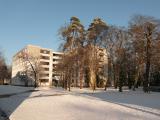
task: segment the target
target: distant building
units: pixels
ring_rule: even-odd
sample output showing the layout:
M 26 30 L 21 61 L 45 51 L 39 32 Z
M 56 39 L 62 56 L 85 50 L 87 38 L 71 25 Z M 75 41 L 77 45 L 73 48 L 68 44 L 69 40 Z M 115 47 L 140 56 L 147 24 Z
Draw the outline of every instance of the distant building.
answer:
M 33 72 L 31 68 L 31 63 L 37 72 L 38 73 L 37 76 L 38 85 L 41 86 L 51 86 L 58 81 L 60 77 L 59 76 L 58 72 L 56 70 L 56 66 L 58 62 L 61 58 L 62 53 L 58 52 L 54 52 L 53 50 L 45 48 L 41 48 L 40 46 L 28 45 L 26 47 L 21 50 L 15 55 L 13 56 L 12 65 L 12 77 L 11 84 L 14 85 L 20 85 L 29 86 L 33 86 L 35 83 Z M 22 55 L 28 57 L 29 61 L 25 60 L 20 57 L 18 57 Z

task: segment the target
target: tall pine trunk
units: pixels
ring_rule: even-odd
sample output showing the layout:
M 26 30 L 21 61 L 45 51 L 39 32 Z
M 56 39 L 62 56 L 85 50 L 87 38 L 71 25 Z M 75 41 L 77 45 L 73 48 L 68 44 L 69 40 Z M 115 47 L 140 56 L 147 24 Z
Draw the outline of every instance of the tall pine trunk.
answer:
M 150 47 L 151 49 L 151 37 L 152 33 L 150 29 L 151 28 L 148 28 L 148 32 L 150 33 L 146 34 L 147 43 L 146 48 L 146 67 L 145 78 L 143 88 L 144 92 L 149 92 L 149 81 L 150 67 L 150 62 L 151 52 L 150 54 L 151 50 Z
M 96 88 L 96 77 L 95 73 L 93 69 L 90 69 L 90 86 L 92 89 L 93 90 L 97 89 Z

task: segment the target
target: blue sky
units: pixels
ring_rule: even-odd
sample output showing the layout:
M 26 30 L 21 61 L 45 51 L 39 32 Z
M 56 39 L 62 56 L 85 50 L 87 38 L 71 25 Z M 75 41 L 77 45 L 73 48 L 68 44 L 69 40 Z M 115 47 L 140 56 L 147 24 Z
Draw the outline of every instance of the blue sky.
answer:
M 28 44 L 32 44 L 37 45 L 55 50 L 58 50 L 59 45 L 61 41 L 59 38 L 58 33 L 59 28 L 69 21 L 71 16 L 75 16 L 79 17 L 82 23 L 87 27 L 94 17 L 100 17 L 108 24 L 116 25 L 121 26 L 127 26 L 129 20 L 132 15 L 137 14 L 141 14 L 146 15 L 153 16 L 160 19 L 160 0 L 0 0 L 0 50 L 3 51 L 8 64 L 10 64 L 13 55 L 22 48 Z

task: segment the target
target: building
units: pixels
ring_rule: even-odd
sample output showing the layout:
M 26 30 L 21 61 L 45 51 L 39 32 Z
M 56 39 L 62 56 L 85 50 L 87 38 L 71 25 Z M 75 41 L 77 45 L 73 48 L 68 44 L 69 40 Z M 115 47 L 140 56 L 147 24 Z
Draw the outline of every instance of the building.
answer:
M 59 80 L 59 75 L 57 71 L 56 70 L 56 66 L 58 62 L 61 58 L 62 53 L 58 52 L 54 52 L 54 51 L 50 49 L 42 48 L 40 46 L 28 45 L 26 47 L 21 50 L 16 54 L 13 56 L 12 65 L 12 78 L 11 83 L 12 85 L 16 85 L 33 86 L 35 83 L 35 78 L 33 74 L 34 72 L 35 70 L 36 74 L 37 81 L 36 83 L 40 86 L 51 86 Z M 34 67 L 34 71 L 33 70 Z

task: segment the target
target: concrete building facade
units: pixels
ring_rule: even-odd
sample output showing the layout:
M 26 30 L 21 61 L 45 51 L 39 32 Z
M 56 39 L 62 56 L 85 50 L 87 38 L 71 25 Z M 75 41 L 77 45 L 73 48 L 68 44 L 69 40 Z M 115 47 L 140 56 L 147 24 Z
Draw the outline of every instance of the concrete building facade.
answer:
M 53 50 L 45 48 L 39 47 L 41 46 L 27 45 L 26 47 L 21 50 L 16 54 L 13 56 L 12 65 L 12 77 L 11 84 L 15 85 L 19 85 L 32 86 L 35 84 L 35 80 L 34 78 L 33 71 L 32 67 L 33 67 L 36 73 L 37 83 L 40 86 L 52 86 L 56 80 L 57 81 L 60 78 L 58 73 L 56 70 L 56 65 L 57 65 L 59 60 L 61 59 L 62 53 L 58 52 L 54 52 Z

